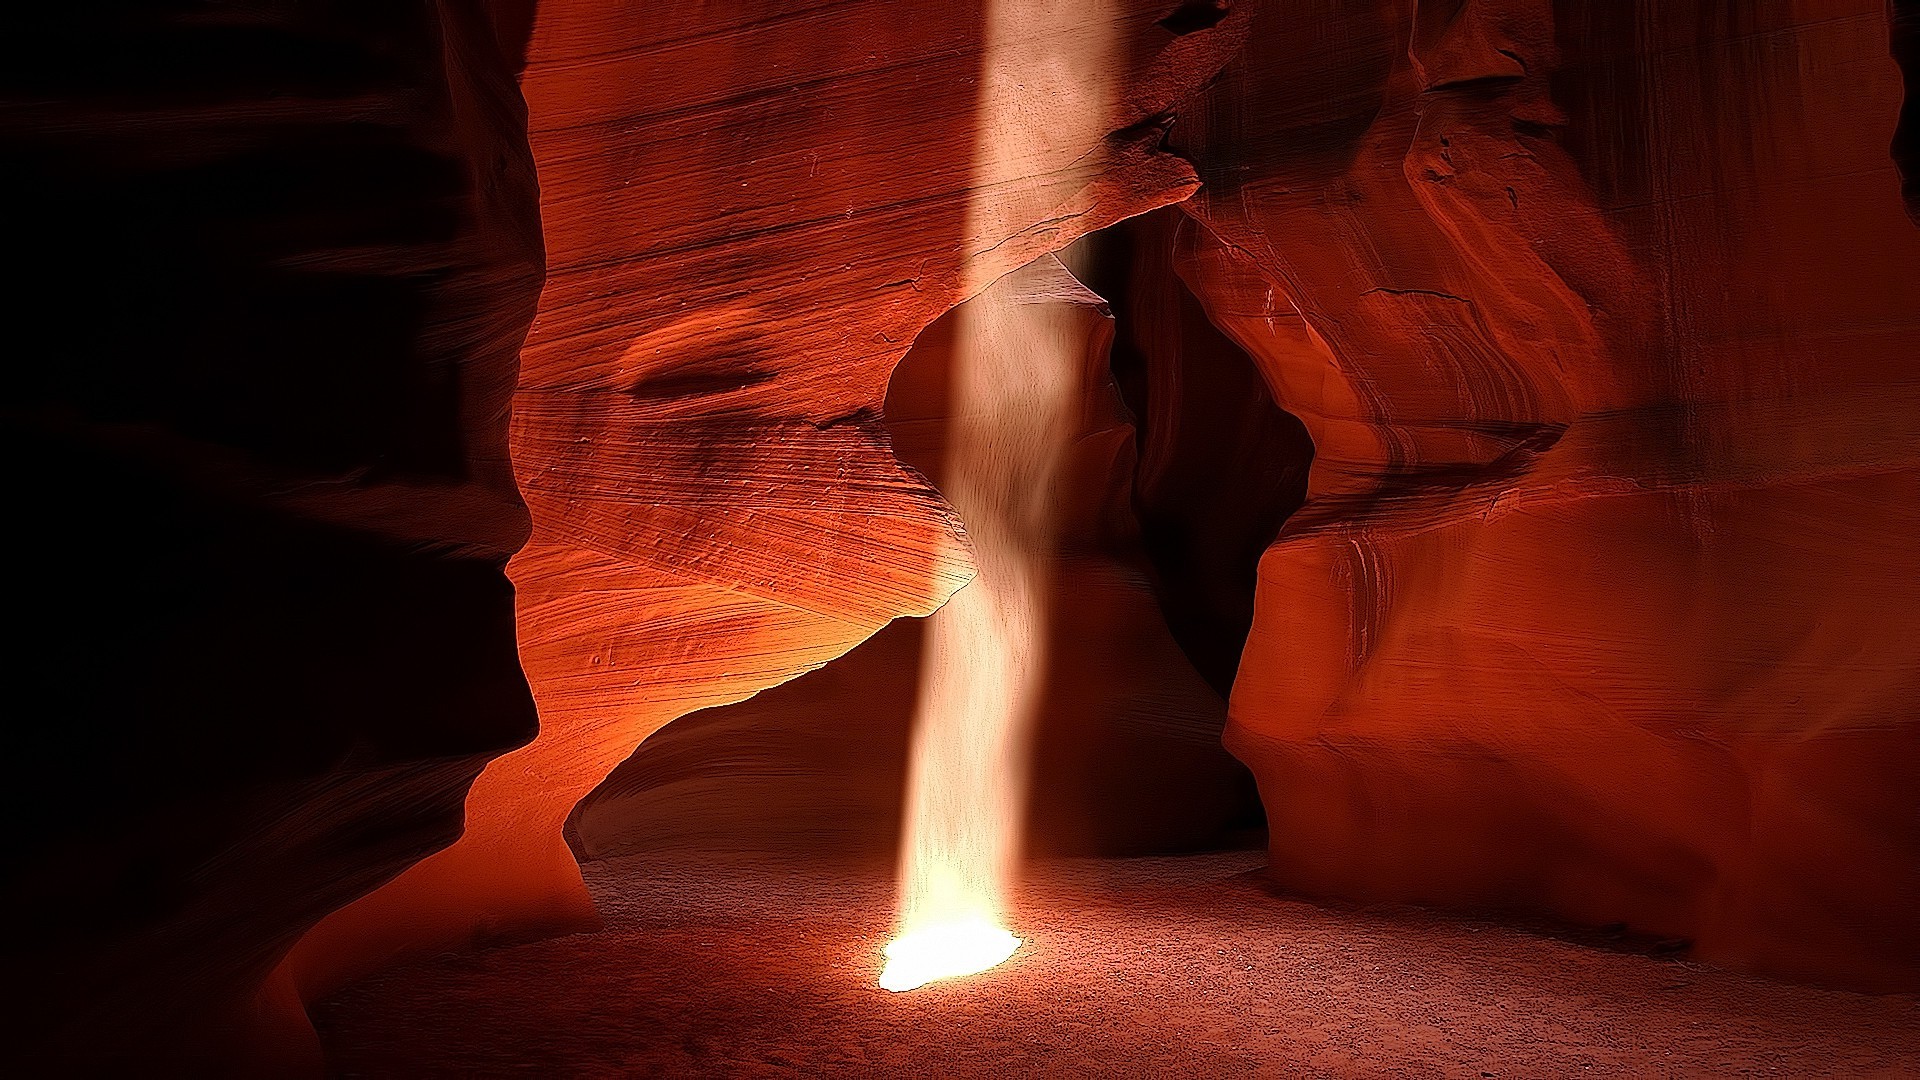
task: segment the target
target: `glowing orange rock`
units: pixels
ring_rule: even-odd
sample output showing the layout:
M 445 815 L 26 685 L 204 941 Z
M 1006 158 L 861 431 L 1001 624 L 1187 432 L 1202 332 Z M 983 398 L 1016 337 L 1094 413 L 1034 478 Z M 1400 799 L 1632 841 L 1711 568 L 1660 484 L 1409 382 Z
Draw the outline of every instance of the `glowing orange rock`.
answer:
M 593 923 L 592 908 L 560 832 L 568 811 L 651 732 L 678 714 L 742 698 L 837 657 L 894 616 L 929 612 L 970 573 L 946 506 L 890 454 L 876 417 L 892 368 L 926 324 L 1003 273 L 1119 219 L 1184 197 L 1196 186 L 1189 166 L 1158 148 L 1165 130 L 1153 121 L 1205 82 L 1239 43 L 1243 18 L 1179 36 L 1158 25 L 1165 4 L 1131 0 L 1112 10 L 1117 94 L 1094 137 L 1043 138 L 995 175 L 975 176 L 972 96 L 925 89 L 966 86 L 979 67 L 977 12 L 965 5 L 931 6 L 903 19 L 890 1 L 769 11 L 558 0 L 540 5 L 525 83 L 549 255 L 549 279 L 526 351 L 514 415 L 514 464 L 535 525 L 532 542 L 513 562 L 523 658 L 541 712 L 542 734 L 530 747 L 496 761 L 473 787 L 461 841 L 315 929 L 288 968 L 310 996 L 405 951 Z M 964 211 L 977 189 L 998 209 L 974 236 Z
M 895 372 L 883 413 L 897 455 L 942 491 L 950 491 L 950 460 L 967 434 L 953 387 L 959 331 L 972 306 L 991 300 L 1037 307 L 1050 330 L 1035 347 L 1071 342 L 1074 383 L 1071 416 L 1057 428 L 1066 445 L 1054 484 L 1034 485 L 1029 510 L 1049 520 L 1044 577 L 1047 632 L 1031 651 L 1039 694 L 1031 741 L 1010 765 L 1033 773 L 1021 822 L 1027 848 L 1049 854 L 1142 854 L 1216 846 L 1257 815 L 1247 777 L 1217 744 L 1226 704 L 1200 679 L 1167 630 L 1153 593 L 1131 501 L 1136 430 L 1119 404 L 1109 365 L 1114 324 L 1101 302 L 1049 257 L 1017 272 L 927 328 Z M 891 858 L 898 849 L 908 750 L 926 657 L 924 620 L 904 618 L 824 667 L 741 703 L 681 718 L 654 736 L 583 803 L 576 821 L 581 845 L 591 856 L 665 850 L 736 850 Z
M 1236 63 L 1210 94 L 1205 125 L 1183 127 L 1208 186 L 1194 202 L 1183 271 L 1219 325 L 1264 363 L 1279 401 L 1303 418 L 1316 444 L 1309 499 L 1262 561 L 1258 619 L 1234 690 L 1230 745 L 1260 777 L 1278 879 L 1314 894 L 1530 909 L 1694 940 L 1699 956 L 1767 971 L 1879 988 L 1920 986 L 1920 820 L 1909 794 L 1920 784 L 1920 669 L 1913 650 L 1920 600 L 1911 542 L 1920 522 L 1920 397 L 1909 373 L 1920 338 L 1920 235 L 1904 217 L 1887 144 L 1902 97 L 1878 0 L 1748 9 L 1719 25 L 1633 17 L 1618 4 L 1422 3 L 1413 22 L 1392 5 L 1350 5 L 1339 55 L 1316 52 L 1275 3 L 1257 10 L 1255 35 L 1277 50 Z M 1808 71 L 1850 70 L 1846 91 Z

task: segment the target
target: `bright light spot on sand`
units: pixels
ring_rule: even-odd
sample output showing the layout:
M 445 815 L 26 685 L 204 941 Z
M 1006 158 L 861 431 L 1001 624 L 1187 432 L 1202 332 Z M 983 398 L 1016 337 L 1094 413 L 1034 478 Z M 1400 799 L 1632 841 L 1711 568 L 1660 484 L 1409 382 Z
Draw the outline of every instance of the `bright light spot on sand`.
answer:
M 978 575 L 928 619 L 906 801 L 899 933 L 886 948 L 881 987 L 902 992 L 938 979 L 977 974 L 1008 960 L 1022 943 L 1004 924 L 1004 904 L 1017 859 L 1026 800 L 1029 736 L 1043 689 L 1048 616 L 1046 601 L 1056 525 L 1051 489 L 1077 425 L 1084 347 L 1058 303 L 1062 290 L 1085 291 L 1051 258 L 1018 271 L 986 257 L 1007 237 L 1058 212 L 1059 201 L 1074 194 L 1054 185 L 1107 129 L 1115 40 L 1108 0 L 988 0 L 986 10 L 968 229 L 980 254 L 967 275 L 1009 273 L 958 310 L 951 376 L 951 416 L 941 490 L 958 512 L 971 541 Z
M 1073 370 L 1034 345 L 1050 339 L 1044 305 L 1023 303 L 1016 282 L 1009 278 L 961 309 L 953 377 L 957 405 L 943 489 L 969 528 L 978 574 L 928 620 L 908 779 L 900 934 L 888 949 L 882 987 L 907 990 L 933 979 L 977 973 L 1004 961 L 1020 943 L 1002 924 L 1002 904 L 1016 861 L 1026 788 L 1027 735 L 1038 704 L 1044 665 L 1045 561 L 1031 554 L 1048 550 L 1052 533 L 1047 494 L 1069 423 Z
M 976 974 L 998 965 L 1010 957 L 1023 942 L 1008 931 L 985 918 L 976 917 L 959 921 L 939 923 L 898 937 L 885 947 L 886 965 L 880 978 L 880 987 L 897 992 L 914 989 L 938 979 Z

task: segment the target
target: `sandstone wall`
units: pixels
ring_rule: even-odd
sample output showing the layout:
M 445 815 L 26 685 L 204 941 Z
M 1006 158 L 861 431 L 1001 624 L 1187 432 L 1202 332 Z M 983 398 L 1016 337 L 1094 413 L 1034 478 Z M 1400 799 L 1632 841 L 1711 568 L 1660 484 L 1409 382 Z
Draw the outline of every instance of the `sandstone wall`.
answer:
M 1693 941 L 1701 958 L 1783 975 L 1888 989 L 1920 986 L 1920 803 L 1920 667 L 1914 656 L 1920 441 L 1920 234 L 1904 215 L 1892 143 L 1903 95 L 1880 0 L 1680 5 L 1529 0 L 1382 3 L 1258 4 L 1249 43 L 1175 140 L 1202 173 L 1182 270 L 1218 325 L 1263 363 L 1278 401 L 1306 423 L 1316 447 L 1307 502 L 1263 558 L 1255 626 L 1234 689 L 1228 743 L 1260 776 L 1277 879 L 1307 893 L 1533 911 Z

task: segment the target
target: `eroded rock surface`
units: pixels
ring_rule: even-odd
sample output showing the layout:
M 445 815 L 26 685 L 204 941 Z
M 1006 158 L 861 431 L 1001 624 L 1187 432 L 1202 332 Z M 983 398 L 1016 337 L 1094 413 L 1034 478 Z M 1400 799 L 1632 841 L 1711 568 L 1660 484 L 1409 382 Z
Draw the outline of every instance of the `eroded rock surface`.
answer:
M 1046 340 L 1026 342 L 1022 365 L 1060 366 L 1071 412 L 1055 483 L 1034 497 L 1034 512 L 1049 524 L 1048 550 L 1034 553 L 1048 631 L 1034 659 L 1043 691 L 1032 724 L 1024 847 L 1041 853 L 1138 854 L 1220 846 L 1259 819 L 1250 782 L 1219 745 L 1226 702 L 1203 683 L 1168 633 L 1155 602 L 1132 502 L 1136 435 L 1114 386 L 1109 355 L 1114 330 L 1105 305 L 1050 255 L 1005 277 L 925 330 L 894 374 L 882 415 L 899 458 L 944 491 L 955 440 L 968 430 L 955 415 L 955 367 L 970 346 L 962 337 L 973 307 L 1040 307 L 1047 313 L 1026 321 L 1059 329 Z M 927 664 L 921 619 L 900 619 L 824 668 L 736 705 L 680 719 L 653 737 L 583 804 L 576 821 L 581 847 L 593 856 L 668 850 L 892 855 L 897 848 L 919 682 Z
M 1316 445 L 1308 501 L 1262 560 L 1256 624 L 1234 689 L 1229 744 L 1260 776 L 1278 879 L 1312 894 L 1527 909 L 1693 940 L 1700 957 L 1768 972 L 1882 989 L 1919 987 L 1920 729 L 1912 538 L 1920 525 L 1920 393 L 1912 362 L 1920 340 L 1920 234 L 1905 217 L 1891 143 L 1903 100 L 1880 0 L 1662 6 L 1517 0 L 1403 4 L 1350 0 L 1303 20 L 1282 3 L 1252 4 L 1253 42 L 1177 131 L 1204 178 L 1180 265 L 1215 322 L 1264 365 L 1280 403 L 1304 421 Z
M 1193 191 L 1193 178 L 1159 147 L 1169 107 L 1181 113 L 1171 141 L 1206 181 L 1173 241 L 1185 284 L 1313 436 L 1309 501 L 1263 561 L 1254 630 L 1235 684 L 1234 746 L 1262 777 L 1282 880 L 1312 893 L 1524 908 L 1696 940 L 1702 957 L 1869 987 L 1912 984 L 1920 822 L 1898 793 L 1913 786 L 1911 593 L 1903 540 L 1912 535 L 1916 238 L 1899 200 L 1901 82 L 1884 5 L 1865 0 L 1664 10 L 1577 0 L 1339 1 L 1306 12 L 1275 3 L 1115 9 L 1126 48 L 1109 140 L 1041 149 L 1007 185 L 995 236 L 969 235 L 976 137 L 969 96 L 920 90 L 966 84 L 982 28 L 958 9 L 890 23 L 859 6 L 743 14 L 557 3 L 543 10 L 528 83 L 555 260 L 519 406 L 520 469 L 538 529 L 518 567 L 523 645 L 549 733 L 484 776 L 471 803 L 470 837 L 317 936 L 338 975 L 408 943 L 590 921 L 557 823 L 642 736 L 673 716 L 747 695 L 835 657 L 894 615 L 929 610 L 968 573 L 943 507 L 888 454 L 875 414 L 892 366 L 927 322 L 996 275 L 1091 228 Z M 1200 101 L 1179 105 L 1243 38 L 1248 44 Z
M 1254 618 L 1257 561 L 1303 500 L 1314 448 L 1301 421 L 1279 407 L 1258 363 L 1217 328 L 1176 270 L 1176 252 L 1184 249 L 1182 235 L 1200 227 L 1177 205 L 1130 220 L 1088 239 L 1073 265 L 1097 291 L 1110 299 L 1115 313 L 1114 372 L 1137 431 L 1138 457 L 1131 500 L 1167 626 L 1198 671 L 1224 696 L 1230 692 Z
M 974 78 L 982 66 L 980 8 L 917 4 L 910 19 L 893 3 L 668 6 L 556 0 L 539 5 L 525 82 L 550 255 L 548 284 L 526 351 L 515 409 L 514 463 L 534 521 L 533 540 L 513 564 L 523 659 L 541 711 L 540 739 L 491 766 L 475 785 L 462 841 L 317 929 L 290 966 L 309 996 L 407 950 L 593 924 L 593 910 L 561 831 L 569 811 L 650 733 L 677 715 L 743 698 L 837 657 L 894 617 L 929 612 L 972 572 L 947 507 L 890 453 L 877 416 L 894 367 L 927 324 L 996 278 L 1103 225 L 1185 198 L 1197 187 L 1190 165 L 1160 149 L 1166 114 L 1208 80 L 1242 40 L 1243 16 L 1181 34 L 1160 25 L 1166 5 L 1135 0 L 1045 10 L 1005 47 L 1044 51 L 1096 31 L 1115 44 L 1099 82 L 1103 137 L 1022 141 L 1013 153 L 975 123 Z M 1085 86 L 1056 86 L 1041 63 L 1026 93 L 1036 109 Z
M 1877 989 L 1920 986 L 1915 640 L 1920 238 L 1901 205 L 1914 171 L 1912 4 L 1877 0 L 1665 4 L 1500 0 L 1088 4 L 1017 47 L 1096 32 L 1117 45 L 1091 86 L 1033 88 L 1037 108 L 1064 89 L 1105 102 L 1101 136 L 1006 145 L 975 111 L 985 30 L 969 4 L 656 4 L 573 1 L 424 5 L 47 5 L 12 18 L 19 47 L 0 83 L 1 181 L 20 278 L 5 300 L 21 353 L 0 420 L 14 473 L 12 689 L 34 712 L 15 741 L 4 898 L 24 1053 L 296 1062 L 303 1047 L 296 1003 L 403 953 L 592 924 L 594 911 L 560 831 L 568 811 L 660 724 L 814 670 L 897 617 L 932 610 L 972 572 L 949 508 L 895 457 L 878 415 L 895 365 L 931 322 L 1008 271 L 1122 219 L 1193 197 L 1163 237 L 1193 298 L 1314 440 L 1308 500 L 1264 557 L 1251 613 L 1218 593 L 1173 620 L 1190 654 L 1223 686 L 1246 617 L 1254 627 L 1234 677 L 1231 743 L 1262 781 L 1279 879 L 1305 893 L 1533 910 L 1693 940 L 1706 959 Z M 1149 534 L 1206 516 L 1208 586 L 1245 572 L 1242 539 L 1288 508 L 1277 487 L 1206 487 L 1224 467 L 1148 415 L 1134 503 Z M 512 81 L 531 33 L 526 92 L 553 269 L 507 415 L 542 259 L 525 119 Z M 1263 404 L 1234 418 L 1270 473 L 1297 461 Z M 1182 356 L 1220 353 L 1174 296 Z M 514 633 L 545 724 L 538 741 L 479 770 L 533 731 Z M 1134 575 L 1106 596 L 1130 620 L 1142 594 Z M 1226 513 L 1210 490 L 1272 498 Z M 1233 405 L 1232 379 L 1188 384 Z

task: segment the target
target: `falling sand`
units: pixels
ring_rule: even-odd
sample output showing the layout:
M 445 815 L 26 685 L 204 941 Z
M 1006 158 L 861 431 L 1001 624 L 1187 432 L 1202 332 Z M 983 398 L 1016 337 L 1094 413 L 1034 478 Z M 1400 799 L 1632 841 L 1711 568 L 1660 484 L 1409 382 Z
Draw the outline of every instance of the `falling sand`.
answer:
M 905 991 L 935 978 L 979 972 L 1006 959 L 1020 942 L 1000 924 L 1023 810 L 1027 737 L 1044 673 L 1046 551 L 1052 535 L 1047 497 L 1075 402 L 1077 350 L 1046 322 L 1060 317 L 1043 305 L 1023 302 L 1022 286 L 1036 275 L 1027 270 L 1003 280 L 964 310 L 954 387 L 958 413 L 946 493 L 968 525 L 979 574 L 929 621 L 908 784 L 902 874 L 901 935 L 887 947 L 882 987 Z
M 1047 561 L 1054 530 L 1050 493 L 1066 441 L 1072 438 L 1082 349 L 1057 305 L 1033 302 L 1080 286 L 1050 257 L 999 280 L 960 311 L 951 387 L 955 417 L 942 490 L 966 524 L 978 575 L 929 620 L 908 782 L 902 851 L 900 933 L 888 946 L 881 987 L 908 991 L 932 980 L 984 971 L 1006 960 L 1021 944 L 1003 921 L 1023 813 L 1029 736 L 1045 673 Z M 1004 235 L 1005 217 L 1029 211 L 1019 190 L 1008 190 L 995 179 L 1031 171 L 1032 160 L 1064 131 L 1092 135 L 1106 110 L 1105 69 L 1113 43 L 1081 6 L 1033 0 L 996 0 L 987 6 L 969 235 Z

